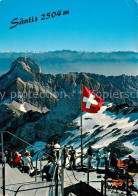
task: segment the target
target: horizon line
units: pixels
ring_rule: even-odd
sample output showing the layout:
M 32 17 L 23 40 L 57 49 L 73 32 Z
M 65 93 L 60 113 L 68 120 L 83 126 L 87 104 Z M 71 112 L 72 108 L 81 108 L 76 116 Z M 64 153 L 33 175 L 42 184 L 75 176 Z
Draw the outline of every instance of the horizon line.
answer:
M 0 53 L 41 53 L 56 52 L 68 51 L 75 52 L 79 52 L 84 53 L 82 52 L 91 53 L 106 53 L 121 52 L 131 52 L 138 53 L 138 51 L 126 50 L 120 50 L 106 51 L 94 51 L 80 50 L 75 50 L 67 49 L 63 49 L 61 50 L 55 50 L 41 51 L 0 51 Z

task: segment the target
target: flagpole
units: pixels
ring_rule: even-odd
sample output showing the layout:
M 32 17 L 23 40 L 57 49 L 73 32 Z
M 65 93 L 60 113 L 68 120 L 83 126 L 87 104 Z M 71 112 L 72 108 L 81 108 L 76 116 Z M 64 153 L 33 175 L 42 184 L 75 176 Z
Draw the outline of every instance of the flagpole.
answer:
M 81 167 L 83 167 L 83 149 L 82 136 L 82 115 L 83 111 L 82 106 L 82 100 L 83 102 L 82 98 L 83 99 L 82 95 L 83 91 L 83 84 L 81 80 L 81 111 L 80 122 L 81 136 Z

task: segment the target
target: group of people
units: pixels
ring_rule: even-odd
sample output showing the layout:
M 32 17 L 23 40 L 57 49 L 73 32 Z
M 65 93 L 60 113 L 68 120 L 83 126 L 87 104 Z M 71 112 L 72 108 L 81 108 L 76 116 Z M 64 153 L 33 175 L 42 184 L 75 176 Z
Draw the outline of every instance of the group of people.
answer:
M 93 146 L 89 146 L 88 150 L 87 148 L 87 153 L 86 154 L 88 157 L 88 164 L 89 168 L 92 168 L 92 160 L 95 155 L 95 158 L 97 162 L 97 170 L 98 170 L 101 158 L 104 158 L 105 162 L 105 166 L 106 168 L 109 164 L 110 160 L 110 151 L 107 149 L 105 149 L 103 155 L 100 154 L 99 150 L 98 150 L 95 152 L 92 147 Z
M 45 151 L 48 156 L 48 160 L 49 164 L 47 168 L 43 168 L 47 170 L 47 174 L 51 177 L 53 175 L 56 164 L 61 157 L 62 157 L 62 165 L 64 168 L 67 164 L 67 158 L 71 169 L 75 169 L 76 167 L 76 150 L 75 150 L 72 145 L 70 151 L 65 144 L 61 149 L 60 145 L 57 140 L 55 143 L 51 142 L 51 143 L 46 145 L 45 147 Z M 20 153 L 16 151 L 17 152 L 5 151 L 4 156 L 5 162 L 9 163 L 12 167 L 18 167 L 21 171 L 29 174 L 33 172 L 34 171 L 32 159 L 31 154 L 27 149 L 26 146 L 20 155 Z M 99 150 L 95 151 L 92 147 L 93 146 L 89 146 L 86 153 L 86 157 L 88 160 L 88 165 L 90 170 L 92 167 L 92 160 L 95 159 L 97 163 L 97 171 L 98 171 L 100 163 L 104 162 L 100 160 L 104 158 L 105 169 L 109 168 L 109 166 L 113 168 L 118 169 L 118 158 L 116 153 L 115 153 L 111 155 L 110 150 L 106 148 L 102 154 L 100 154 Z M 127 168 L 129 172 L 130 171 L 134 169 L 137 169 L 137 164 L 136 159 L 134 159 L 130 154 L 128 158 L 129 159 L 125 160 L 124 159 L 124 164 L 127 164 Z M 0 160 L 2 160 L 2 153 L 0 153 Z
M 67 162 L 67 158 L 69 158 L 70 168 L 76 169 L 75 168 L 76 152 L 72 146 L 70 151 L 69 149 L 68 151 L 68 149 L 65 144 L 61 150 L 60 144 L 59 144 L 57 140 L 55 143 L 53 142 L 50 143 L 45 146 L 45 150 L 46 154 L 50 155 L 48 157 L 49 161 L 48 161 L 49 163 L 45 165 L 42 172 L 47 174 L 46 175 L 47 180 L 51 180 L 52 176 L 53 176 L 56 165 L 57 163 L 58 165 L 58 161 L 59 159 L 61 160 L 62 158 L 62 166 L 65 167 Z M 59 167 L 59 176 L 61 176 L 61 167 Z M 70 155 L 70 159 L 69 157 Z
M 5 151 L 4 154 L 4 161 L 10 165 L 11 167 L 15 167 L 19 168 L 20 171 L 26 173 L 30 174 L 33 170 L 34 172 L 33 165 L 31 154 L 29 151 L 28 152 L 26 146 L 21 154 L 17 151 L 13 152 L 14 151 Z M 2 153 L 0 153 L 0 159 L 2 163 Z
M 50 156 L 49 157 L 56 159 L 54 160 L 57 161 L 59 157 L 60 145 L 57 140 L 56 142 L 54 142 L 56 143 L 52 142 L 51 143 L 46 145 L 45 148 L 46 153 Z
M 63 165 L 65 168 L 68 156 L 69 154 L 70 156 L 70 160 L 69 158 L 70 166 L 71 167 L 75 168 L 76 152 L 73 147 L 72 145 L 71 150 L 68 150 L 68 149 L 65 144 L 63 147 L 62 152 L 63 153 L 61 156 L 60 151 L 61 148 L 59 142 L 58 144 L 58 140 L 57 142 L 54 143 L 53 141 L 51 144 L 47 144 L 45 147 L 46 152 L 49 156 L 50 154 L 50 160 L 51 162 L 52 158 L 55 163 L 59 158 L 59 157 L 63 156 Z
M 122 163 L 123 161 L 123 166 L 126 166 L 128 171 L 132 171 L 133 170 L 138 169 L 138 165 L 136 159 L 134 158 L 130 155 L 129 154 L 128 158 L 123 160 Z M 117 169 L 118 167 L 118 157 L 116 153 L 114 153 L 111 158 L 111 166 Z
M 109 166 L 116 169 L 119 167 L 118 164 L 118 157 L 116 153 L 111 154 L 110 150 L 106 148 L 104 149 L 104 153 L 103 151 L 101 155 L 98 149 L 97 151 L 93 150 L 92 146 L 89 146 L 87 150 L 86 155 L 88 159 L 88 165 L 90 170 L 92 167 L 92 162 L 93 156 L 97 163 L 97 171 L 98 171 L 100 163 L 104 163 L 105 167 L 106 170 Z M 76 151 L 72 146 L 70 150 L 69 151 L 66 145 L 64 145 L 62 149 L 63 157 L 63 164 L 64 168 L 66 166 L 67 158 L 68 158 L 70 166 L 70 168 L 71 168 L 75 169 L 76 165 Z M 59 157 L 59 154 L 60 146 L 58 142 L 49 144 L 46 145 L 46 152 L 51 155 L 54 159 L 54 161 L 57 161 Z M 124 160 L 124 165 L 125 163 L 129 166 L 127 167 L 128 171 L 131 171 L 133 169 L 137 168 L 136 158 L 135 160 L 130 154 L 128 158 L 129 159 Z M 101 159 L 103 160 L 105 161 L 101 161 Z M 61 155 L 60 156 L 61 158 Z
M 115 169 L 118 169 L 119 165 L 118 166 L 118 161 L 119 161 L 118 157 L 116 153 L 113 153 L 111 156 L 111 153 L 109 149 L 105 148 L 103 153 L 101 154 L 100 154 L 98 149 L 95 154 L 94 150 L 92 149 L 92 145 L 91 147 L 90 145 L 87 151 L 88 161 L 89 168 L 91 168 L 92 160 L 93 156 L 95 155 L 97 163 L 97 170 L 98 170 L 100 162 L 101 159 L 105 159 L 104 160 L 105 169 L 107 169 L 109 166 Z M 130 154 L 127 159 L 123 160 L 123 162 L 127 167 L 127 169 L 128 171 L 132 171 L 134 169 L 138 169 L 138 167 L 136 159 L 131 156 Z

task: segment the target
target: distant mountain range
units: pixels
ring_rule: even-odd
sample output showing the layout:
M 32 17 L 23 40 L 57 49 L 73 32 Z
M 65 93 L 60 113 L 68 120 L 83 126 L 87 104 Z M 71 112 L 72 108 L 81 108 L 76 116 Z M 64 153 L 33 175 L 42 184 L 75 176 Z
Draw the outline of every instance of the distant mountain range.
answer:
M 127 135 L 123 141 L 126 142 L 131 134 L 131 142 L 136 137 L 137 121 L 137 92 L 138 76 L 129 76 L 125 75 L 115 76 L 107 76 L 96 74 L 80 72 L 74 72 L 66 74 L 43 74 L 39 65 L 31 58 L 19 57 L 13 62 L 9 71 L 0 77 L 0 130 L 11 132 L 31 143 L 38 141 L 48 141 L 58 139 L 62 142 L 65 140 L 67 144 L 74 144 L 75 140 L 78 148 L 79 148 L 78 143 L 80 136 L 76 135 L 76 127 L 79 127 L 78 119 L 80 114 L 81 100 L 81 88 L 80 83 L 83 82 L 83 84 L 97 93 L 106 101 L 100 114 L 90 115 L 84 115 L 85 124 L 84 129 L 85 136 L 89 136 L 87 132 L 92 131 L 91 137 L 86 137 L 87 141 L 85 147 L 90 143 L 96 146 L 98 141 L 102 140 L 103 135 L 99 138 L 98 135 L 101 131 L 104 135 L 104 142 L 109 135 L 111 138 L 107 144 L 103 144 L 100 148 L 110 145 L 111 149 L 117 146 L 121 145 L 122 139 L 122 133 Z M 7 145 L 14 147 L 19 148 L 23 145 L 15 139 L 6 137 Z M 94 123 L 88 121 L 92 118 L 96 119 Z M 132 152 L 132 150 L 127 149 L 124 153 Z M 112 141 L 117 141 L 113 147 L 112 146 Z M 88 126 L 86 122 L 88 122 L 90 126 Z M 99 115 L 102 115 L 101 119 Z M 92 132 L 96 129 L 96 132 Z
M 66 50 L 61 50 L 63 51 L 45 52 L 36 53 L 30 52 L 14 53 L 0 53 L 0 74 L 2 74 L 9 70 L 11 64 L 16 58 L 21 57 L 28 57 L 32 58 L 41 66 L 43 73 L 48 73 L 55 74 L 59 73 L 78 72 L 84 72 L 100 74 L 107 75 L 119 75 L 123 74 L 130 75 L 137 75 L 138 73 L 137 65 L 138 59 L 138 53 L 134 52 L 82 52 Z

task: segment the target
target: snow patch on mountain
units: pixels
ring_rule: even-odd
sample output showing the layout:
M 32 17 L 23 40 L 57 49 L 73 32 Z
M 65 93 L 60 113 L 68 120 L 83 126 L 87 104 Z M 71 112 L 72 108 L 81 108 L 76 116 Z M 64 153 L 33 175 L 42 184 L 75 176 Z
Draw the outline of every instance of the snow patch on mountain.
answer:
M 16 111 L 17 110 L 22 112 L 25 113 L 31 110 L 35 112 L 36 111 L 42 113 L 42 111 L 38 108 L 26 102 L 20 103 L 17 102 L 13 100 L 10 104 L 10 106 L 12 106 L 13 111 L 15 107 Z M 47 110 L 47 108 L 43 108 L 43 111 L 46 112 Z
M 20 105 L 20 109 L 22 112 L 26 112 L 26 110 L 24 106 L 24 103 Z
M 94 149 L 102 149 L 109 146 L 112 142 L 118 141 L 121 137 L 128 137 L 133 134 L 132 132 L 138 128 L 138 126 L 136 123 L 136 113 L 127 114 L 126 116 L 122 115 L 121 117 L 119 113 L 119 119 L 118 116 L 114 113 L 107 111 L 107 107 L 108 108 L 112 106 L 112 104 L 109 104 L 105 103 L 105 104 L 98 113 L 94 114 L 90 113 L 83 113 L 83 150 L 85 154 L 87 147 L 88 149 L 88 145 L 92 145 Z M 69 135 L 70 135 L 67 139 L 62 142 L 62 145 L 66 144 L 67 145 L 71 145 L 79 151 L 80 151 L 80 143 L 81 139 L 80 134 L 80 130 L 76 129 L 77 130 L 70 130 L 65 133 Z M 125 146 L 133 150 L 133 154 L 136 158 L 136 154 L 138 141 L 137 139 L 133 140 L 132 140 L 127 143 L 125 140 L 124 145 Z M 80 116 L 73 121 L 74 124 L 80 126 Z M 132 121 L 129 120 L 133 118 L 134 120 Z

